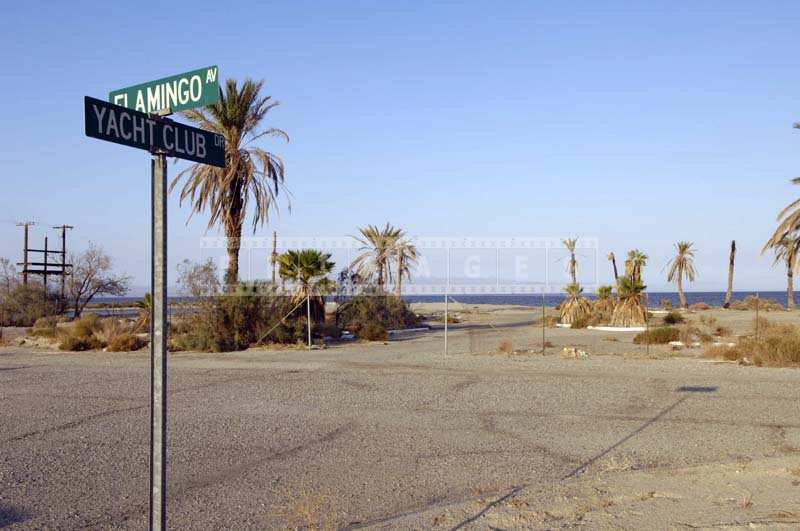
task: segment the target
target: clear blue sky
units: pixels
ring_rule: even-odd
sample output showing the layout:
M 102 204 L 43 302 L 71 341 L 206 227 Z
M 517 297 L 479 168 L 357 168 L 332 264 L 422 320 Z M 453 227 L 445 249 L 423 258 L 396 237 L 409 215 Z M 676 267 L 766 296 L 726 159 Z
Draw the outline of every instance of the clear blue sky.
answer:
M 164 5 L 102 2 L 16 3 L 0 20 L 3 189 L 0 199 L 0 255 L 19 260 L 22 233 L 10 221 L 31 219 L 50 224 L 70 223 L 78 227 L 69 235 L 74 248 L 99 241 L 140 286 L 149 281 L 149 160 L 144 152 L 84 137 L 82 96 L 107 97 L 108 90 L 216 63 L 223 77 L 266 79 L 266 90 L 282 103 L 269 117 L 292 137 L 289 145 L 269 141 L 263 145 L 285 157 L 293 207 L 257 233 L 348 235 L 364 224 L 390 221 L 417 235 L 598 237 L 603 251 L 642 248 L 652 257 L 645 279 L 652 290 L 664 286 L 662 269 L 678 239 L 695 241 L 700 278 L 694 290 L 723 288 L 730 239 L 739 245 L 737 289 L 783 289 L 785 273 L 758 255 L 780 209 L 800 193 L 788 180 L 800 174 L 800 133 L 790 126 L 800 118 L 800 75 L 797 34 L 798 2 L 416 2 L 238 2 L 229 4 L 173 1 Z M 205 220 L 202 215 L 186 226 L 187 211 L 173 197 L 170 206 L 170 262 L 199 257 Z

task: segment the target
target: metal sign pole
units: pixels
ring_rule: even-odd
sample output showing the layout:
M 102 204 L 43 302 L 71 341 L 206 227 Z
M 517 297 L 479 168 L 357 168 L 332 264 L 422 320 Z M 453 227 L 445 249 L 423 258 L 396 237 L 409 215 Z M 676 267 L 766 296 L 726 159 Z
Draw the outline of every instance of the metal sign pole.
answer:
M 167 269 L 167 209 L 166 205 L 167 183 L 166 157 L 164 153 L 154 153 L 151 161 L 152 191 L 151 249 L 152 253 L 151 286 L 152 299 L 151 312 L 151 426 L 150 439 L 150 530 L 163 531 L 166 527 L 167 416 Z
M 446 357 L 448 353 L 448 341 L 449 301 L 449 291 L 450 269 L 450 247 L 447 251 L 446 268 L 445 298 L 444 317 L 444 356 Z

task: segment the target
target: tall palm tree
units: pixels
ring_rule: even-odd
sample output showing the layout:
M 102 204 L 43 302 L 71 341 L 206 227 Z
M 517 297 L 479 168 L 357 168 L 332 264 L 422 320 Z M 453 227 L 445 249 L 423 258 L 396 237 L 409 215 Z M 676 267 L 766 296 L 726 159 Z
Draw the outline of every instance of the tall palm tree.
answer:
M 694 250 L 691 242 L 684 241 L 680 241 L 674 245 L 677 253 L 668 264 L 669 268 L 667 278 L 668 282 L 676 282 L 680 303 L 683 308 L 688 308 L 688 304 L 683 289 L 683 279 L 685 278 L 691 282 L 695 280 L 697 274 L 693 263 L 694 255 Z
M 354 259 L 350 268 L 358 272 L 363 279 L 376 282 L 380 292 L 384 292 L 384 285 L 390 277 L 391 260 L 394 256 L 393 252 L 397 242 L 403 238 L 405 234 L 403 230 L 387 223 L 382 229 L 372 225 L 359 229 L 361 237 L 353 236 L 363 246 L 359 249 L 363 252 Z
M 642 282 L 642 269 L 646 264 L 649 257 L 643 252 L 637 249 L 632 249 L 628 254 L 625 263 L 625 269 L 626 276 L 634 282 Z
M 613 269 L 613 271 L 615 282 L 619 281 L 618 280 L 618 272 L 615 255 L 614 252 L 609 252 L 608 256 L 607 254 L 607 259 L 611 262 Z
M 324 295 L 331 292 L 334 283 L 327 276 L 333 269 L 335 264 L 330 260 L 331 254 L 312 249 L 305 249 L 301 250 L 289 250 L 278 256 L 279 272 L 281 278 L 289 281 L 294 285 L 293 302 L 298 303 L 309 297 L 312 307 L 312 315 L 315 320 L 324 319 Z
M 736 246 L 735 240 L 732 240 L 730 249 L 729 260 L 728 275 L 727 288 L 723 306 L 725 308 L 729 308 L 731 303 L 732 297 L 733 288 L 734 266 L 735 262 Z
M 282 159 L 277 155 L 252 145 L 254 141 L 266 136 L 278 137 L 288 141 L 288 135 L 282 130 L 272 127 L 263 127 L 262 123 L 269 111 L 279 104 L 268 96 L 260 96 L 263 82 L 246 79 L 239 87 L 236 80 L 228 79 L 224 91 L 220 89 L 220 101 L 209 106 L 184 112 L 184 117 L 206 129 L 217 133 L 225 137 L 225 168 L 196 164 L 179 173 L 170 186 L 170 192 L 182 178 L 186 177 L 180 195 L 180 201 L 188 200 L 191 204 L 192 214 L 209 211 L 207 230 L 220 225 L 227 239 L 228 264 L 224 279 L 230 289 L 238 280 L 238 263 L 241 235 L 248 208 L 252 204 L 252 220 L 253 232 L 267 220 L 270 209 L 275 209 L 276 198 L 284 185 L 285 166 Z
M 800 230 L 800 197 L 788 205 L 777 215 L 778 226 L 770 239 L 765 246 L 765 249 L 779 245 L 780 240 L 790 233 Z M 794 184 L 800 185 L 800 177 L 796 177 L 790 181 Z M 800 128 L 800 124 L 795 124 L 795 128 Z
M 775 254 L 774 265 L 784 262 L 787 272 L 787 309 L 796 309 L 794 298 L 793 278 L 794 272 L 798 267 L 798 257 L 800 257 L 800 238 L 796 233 L 792 232 L 787 234 L 781 239 L 774 243 L 768 242 L 762 251 L 762 253 L 768 249 L 772 249 Z
M 570 258 L 568 268 L 571 278 L 571 284 L 577 284 L 577 265 L 576 254 L 577 238 L 570 238 L 568 239 L 562 239 L 562 242 L 570 254 Z
M 398 240 L 394 246 L 393 251 L 396 257 L 395 274 L 395 292 L 398 299 L 402 297 L 402 279 L 404 276 L 410 281 L 411 275 L 411 271 L 416 265 L 418 256 L 416 247 L 408 240 L 403 238 Z

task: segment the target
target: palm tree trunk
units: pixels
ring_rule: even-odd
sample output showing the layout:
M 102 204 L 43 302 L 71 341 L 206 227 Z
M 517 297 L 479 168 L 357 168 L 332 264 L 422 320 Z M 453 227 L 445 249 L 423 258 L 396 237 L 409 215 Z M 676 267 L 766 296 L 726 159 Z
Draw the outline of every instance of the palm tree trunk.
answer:
M 384 264 L 381 262 L 377 262 L 377 278 L 379 293 L 383 294 L 384 290 Z
M 724 301 L 723 308 L 729 308 L 731 303 L 732 297 L 733 286 L 734 264 L 735 259 L 736 247 L 735 240 L 732 240 L 729 258 L 728 278 L 726 295 Z
M 610 257 L 612 264 L 615 282 L 615 283 L 618 282 L 618 271 L 614 253 L 610 253 Z
M 397 275 L 395 287 L 396 295 L 397 299 L 401 299 L 402 295 L 402 289 L 401 285 L 402 281 L 403 256 L 401 252 L 398 252 L 397 261 Z
M 787 269 L 787 308 L 791 310 L 796 308 L 794 299 L 793 278 L 793 271 L 790 265 Z
M 577 266 L 576 261 L 575 254 L 571 252 L 570 267 L 570 272 L 573 284 L 577 284 L 576 273 Z
M 239 252 L 241 243 L 241 233 L 242 227 L 240 223 L 233 227 L 226 227 L 227 248 L 228 262 L 225 274 L 225 282 L 227 291 L 233 290 L 238 282 L 239 256 Z
M 682 308 L 688 308 L 688 303 L 685 296 L 683 289 L 682 282 L 682 275 L 679 271 L 677 278 L 677 285 L 680 304 Z

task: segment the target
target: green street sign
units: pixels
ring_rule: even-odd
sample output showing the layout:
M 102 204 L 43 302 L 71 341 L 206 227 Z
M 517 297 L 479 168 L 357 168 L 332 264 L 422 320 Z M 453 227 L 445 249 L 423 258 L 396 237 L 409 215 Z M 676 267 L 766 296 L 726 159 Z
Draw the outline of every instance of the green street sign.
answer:
M 165 111 L 176 112 L 209 105 L 219 101 L 219 74 L 217 65 L 200 69 L 109 92 L 109 101 L 114 104 L 147 113 L 157 113 Z

